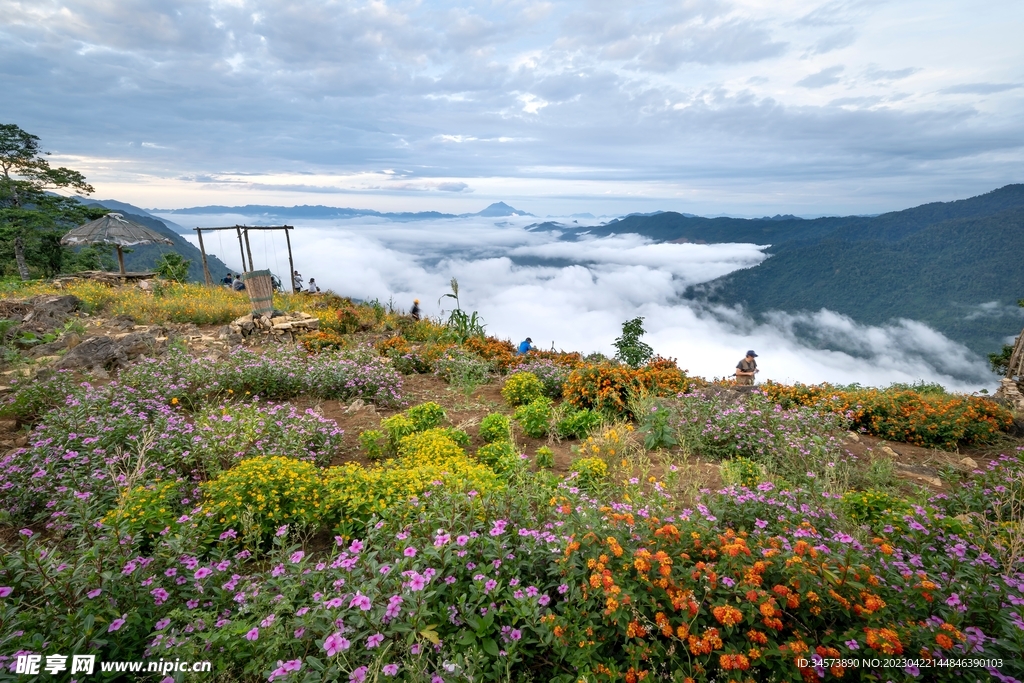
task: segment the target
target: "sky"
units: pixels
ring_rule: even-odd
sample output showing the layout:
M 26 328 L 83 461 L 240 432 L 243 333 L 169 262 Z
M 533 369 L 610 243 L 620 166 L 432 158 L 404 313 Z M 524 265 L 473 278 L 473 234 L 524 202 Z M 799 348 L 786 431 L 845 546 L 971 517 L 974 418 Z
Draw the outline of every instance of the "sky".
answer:
M 375 299 L 407 311 L 417 297 L 425 314 L 445 318 L 454 306 L 445 295 L 452 277 L 457 278 L 462 309 L 480 312 L 488 333 L 518 343 L 529 335 L 537 348 L 612 354 L 623 322 L 641 315 L 648 333 L 645 338 L 658 354 L 676 359 L 680 366 L 707 379 L 729 375 L 749 348 L 758 353 L 759 381 L 857 383 L 868 386 L 886 386 L 894 382 L 936 381 L 955 391 L 994 390 L 998 378 L 990 372 L 984 359 L 919 322 L 898 320 L 884 326 L 867 326 L 833 312 L 771 313 L 764 322 L 754 323 L 738 308 L 708 306 L 681 296 L 688 286 L 712 280 L 740 268 L 754 267 L 766 258 L 763 246 L 748 244 L 694 244 L 654 243 L 634 234 L 567 241 L 556 231 L 532 229 L 529 217 L 490 219 L 472 217 L 407 223 L 378 218 L 312 221 L 296 227 L 291 236 L 295 265 L 306 281 L 314 277 L 321 289 L 364 300 Z M 283 235 L 265 231 L 250 234 L 255 269 L 268 268 L 287 280 L 288 254 Z M 241 265 L 233 233 L 206 233 L 204 246 L 236 270 Z M 258 223 L 257 216 L 216 214 L 188 216 L 199 227 Z
M 0 0 L 0 122 L 15 123 L 41 138 L 54 163 L 83 171 L 101 197 L 159 209 L 215 204 L 318 204 L 392 211 L 473 212 L 499 199 L 538 215 L 590 212 L 598 216 L 657 210 L 744 216 L 875 213 L 976 195 L 1024 178 L 1024 2 L 1009 0 L 969 3 L 962 0 L 686 0 L 663 2 L 594 0 L 364 1 L 330 0 Z

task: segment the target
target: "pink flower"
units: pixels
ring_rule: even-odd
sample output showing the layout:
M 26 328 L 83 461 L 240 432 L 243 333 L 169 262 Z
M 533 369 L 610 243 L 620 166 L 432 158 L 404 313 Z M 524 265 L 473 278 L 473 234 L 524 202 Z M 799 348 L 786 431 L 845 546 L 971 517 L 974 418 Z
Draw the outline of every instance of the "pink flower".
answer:
M 293 553 L 290 557 L 290 563 L 299 563 L 303 558 L 305 553 L 301 550 Z
M 410 546 L 405 548 L 404 553 L 403 553 L 405 557 L 414 557 L 417 553 L 417 548 Z
M 19 535 L 20 534 L 26 537 L 30 537 L 33 535 L 33 531 L 27 528 L 24 528 L 19 531 Z
M 349 679 L 350 683 L 362 683 L 365 681 L 368 667 L 362 666 L 352 671 Z
M 13 591 L 13 587 L 5 586 L 0 586 L 0 598 L 5 598 L 11 595 Z M 92 597 L 94 596 L 89 596 Z
M 460 546 L 464 546 L 469 542 L 469 537 L 465 535 L 461 535 L 456 538 L 456 543 Z
M 296 610 L 295 615 L 300 617 L 307 613 L 310 609 L 307 607 L 303 607 Z
M 108 632 L 115 632 L 119 630 L 126 622 L 124 615 L 123 616 L 112 621 L 108 628 Z
M 245 639 L 251 641 L 256 641 L 259 636 L 259 629 L 255 627 L 245 634 Z
M 102 589 L 97 588 L 92 590 L 87 593 L 87 596 L 89 599 L 93 599 L 97 597 L 102 593 Z M 2 596 L 2 593 L 0 593 L 0 596 Z
M 270 614 L 261 622 L 260 626 L 263 628 L 268 628 L 272 625 L 276 618 L 276 614 Z
M 377 633 L 367 638 L 367 649 L 371 649 L 377 647 L 384 641 L 384 637 L 381 633 Z
M 353 540 L 349 548 L 349 552 L 356 554 L 360 553 L 364 549 L 364 544 L 359 540 Z
M 166 618 L 160 620 L 156 622 L 155 627 L 156 630 L 162 630 L 168 626 L 171 622 L 170 618 Z
M 154 596 L 156 605 L 160 605 L 164 603 L 169 597 L 169 593 L 165 589 L 161 588 L 157 588 L 151 591 L 151 593 Z
M 219 540 L 223 541 L 228 539 L 232 539 L 237 537 L 237 533 L 234 529 L 229 529 L 224 532 L 219 536 Z
M 211 569 L 206 567 L 202 567 L 195 572 L 194 577 L 195 579 L 200 580 L 205 578 L 213 573 Z
M 294 636 L 296 639 L 300 639 L 303 635 L 305 631 L 305 627 L 297 629 L 294 632 Z
M 283 525 L 276 530 L 275 536 L 280 537 L 284 535 L 288 532 L 288 527 L 287 525 Z
M 426 582 L 424 577 L 416 573 L 410 580 L 409 584 L 409 588 L 413 591 L 418 591 L 422 590 L 425 586 Z
M 439 675 L 433 675 L 431 679 L 431 683 L 445 683 L 443 678 Z
M 325 640 L 323 646 L 328 656 L 333 656 L 339 652 L 349 649 L 351 643 L 339 633 L 336 632 L 328 636 Z
M 372 606 L 371 600 L 367 597 L 358 592 L 357 592 L 356 596 L 350 601 L 349 608 L 357 607 L 364 611 L 370 610 Z
M 397 675 L 400 667 L 396 664 L 387 664 L 382 669 L 383 673 L 387 676 L 393 676 Z

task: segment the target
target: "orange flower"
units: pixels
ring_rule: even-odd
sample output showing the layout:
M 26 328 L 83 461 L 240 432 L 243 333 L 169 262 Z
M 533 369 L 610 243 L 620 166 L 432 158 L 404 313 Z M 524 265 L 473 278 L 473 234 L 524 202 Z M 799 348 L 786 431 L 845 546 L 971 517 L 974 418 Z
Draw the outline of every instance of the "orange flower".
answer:
M 634 637 L 638 638 L 642 638 L 647 635 L 647 631 L 638 621 L 634 620 L 629 623 L 627 627 L 627 632 L 626 634 L 628 638 Z
M 762 632 L 753 630 L 747 632 L 747 638 L 753 642 L 762 645 L 766 645 L 768 641 L 767 635 Z
M 722 624 L 729 627 L 741 622 L 743 619 L 743 613 L 739 610 L 730 606 L 721 606 L 713 608 L 712 612 L 717 621 Z
M 953 642 L 951 638 L 943 633 L 939 633 L 935 639 L 937 644 L 944 649 L 951 649 L 953 646 Z

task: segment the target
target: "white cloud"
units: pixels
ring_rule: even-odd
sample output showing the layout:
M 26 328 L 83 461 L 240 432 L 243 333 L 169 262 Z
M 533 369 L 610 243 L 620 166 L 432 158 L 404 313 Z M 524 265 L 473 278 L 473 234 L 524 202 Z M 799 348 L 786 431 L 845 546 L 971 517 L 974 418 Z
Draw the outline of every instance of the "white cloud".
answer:
M 752 322 L 740 309 L 703 306 L 680 296 L 688 285 L 709 280 L 739 268 L 753 267 L 765 257 L 760 247 L 748 244 L 653 244 L 635 235 L 565 241 L 556 233 L 524 229 L 528 219 L 480 219 L 474 218 L 408 223 L 371 219 L 310 223 L 294 230 L 292 241 L 297 269 L 340 294 L 365 299 L 393 300 L 406 309 L 416 297 L 427 314 L 439 315 L 450 300 L 438 301 L 453 276 L 458 278 L 463 307 L 480 312 L 492 334 L 517 341 L 530 335 L 539 346 L 611 354 L 623 320 L 643 315 L 649 343 L 661 354 L 678 358 L 680 365 L 704 377 L 727 376 L 749 347 L 759 352 L 760 379 L 886 385 L 893 382 L 937 381 L 955 389 L 972 391 L 995 383 L 982 359 L 919 322 L 905 321 L 882 327 L 860 325 L 847 317 L 825 310 L 812 314 L 773 313 L 762 323 Z M 252 245 L 258 266 L 278 271 L 287 261 L 283 238 L 274 243 Z M 189 216 L 199 225 L 229 225 L 246 217 L 232 216 Z M 231 265 L 237 257 L 229 247 L 221 256 Z

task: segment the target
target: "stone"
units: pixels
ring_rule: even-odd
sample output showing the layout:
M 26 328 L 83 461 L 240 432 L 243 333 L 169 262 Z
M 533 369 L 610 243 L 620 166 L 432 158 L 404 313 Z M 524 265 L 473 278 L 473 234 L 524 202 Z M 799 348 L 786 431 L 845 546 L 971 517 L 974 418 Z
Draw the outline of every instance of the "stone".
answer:
M 292 329 L 293 323 L 289 322 L 283 322 L 272 325 L 275 331 L 280 330 L 288 330 Z
M 251 324 L 253 320 L 253 315 L 244 315 L 234 320 L 231 324 L 233 326 L 241 326 L 247 322 Z
M 978 463 L 974 459 L 969 457 L 965 457 L 957 463 L 960 468 L 971 471 L 978 469 Z
M 890 457 L 894 458 L 894 459 L 899 457 L 898 453 L 897 453 L 890 447 L 886 445 L 880 447 L 881 451 Z
M 357 398 L 349 405 L 345 411 L 345 414 L 351 414 L 359 411 L 365 406 L 365 402 L 361 399 Z
M 37 358 L 54 355 L 58 351 L 62 350 L 67 347 L 67 340 L 62 338 L 51 342 L 37 345 L 29 348 L 27 354 L 30 357 Z
M 18 437 L 14 441 L 14 446 L 21 448 L 27 446 L 29 442 L 29 438 L 26 434 Z
M 15 432 L 17 429 L 17 420 L 4 419 L 6 420 L 0 420 L 0 432 L 4 433 Z
M 859 442 L 860 440 L 860 436 L 855 432 L 851 431 L 847 433 L 847 439 L 851 441 Z
M 43 356 L 36 358 L 36 361 L 41 364 L 45 364 L 53 362 L 59 360 L 61 357 L 57 355 L 46 355 L 48 356 Z
M 163 350 L 166 345 L 151 334 L 132 332 L 116 338 L 105 336 L 97 336 L 88 338 L 67 353 L 57 364 L 59 369 L 101 368 L 107 370 L 125 365 L 129 360 L 144 355 L 155 355 Z
M 75 333 L 69 333 L 65 338 L 66 348 L 71 349 L 81 343 L 81 338 L 79 334 Z

